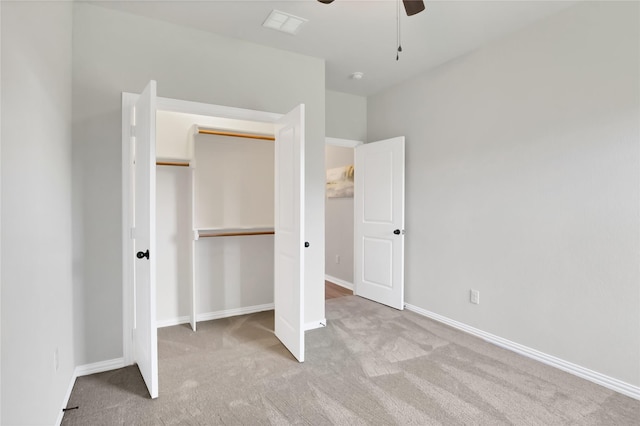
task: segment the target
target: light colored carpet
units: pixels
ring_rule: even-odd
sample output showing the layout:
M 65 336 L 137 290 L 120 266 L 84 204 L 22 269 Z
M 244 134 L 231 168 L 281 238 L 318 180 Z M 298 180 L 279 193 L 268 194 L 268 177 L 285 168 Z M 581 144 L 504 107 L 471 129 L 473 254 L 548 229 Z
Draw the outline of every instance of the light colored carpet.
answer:
M 560 371 L 520 356 L 411 312 L 394 310 L 355 296 L 327 300 L 327 328 L 306 332 L 306 363 L 298 364 L 273 335 L 273 311 L 201 323 L 195 334 L 186 325 L 159 329 L 159 361 L 160 395 L 157 400 L 150 400 L 136 366 L 80 378 L 76 382 L 68 405 L 80 407 L 65 414 L 63 425 L 207 425 L 218 424 L 241 425 L 367 425 L 492 425 L 505 424 L 528 425 L 637 425 L 640 418 L 640 402 Z

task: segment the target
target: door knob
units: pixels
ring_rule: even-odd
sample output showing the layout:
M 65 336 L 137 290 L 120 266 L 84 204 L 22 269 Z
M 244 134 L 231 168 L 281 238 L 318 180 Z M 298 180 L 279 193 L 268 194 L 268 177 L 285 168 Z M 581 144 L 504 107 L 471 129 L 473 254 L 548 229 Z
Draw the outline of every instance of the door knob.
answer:
M 398 229 L 397 229 L 392 232 L 396 235 L 400 235 L 401 233 L 402 232 Z
M 304 245 L 305 248 L 307 248 L 311 245 L 310 244 L 309 242 L 305 242 Z
M 145 252 L 139 251 L 136 256 L 137 256 L 138 259 L 146 258 L 149 259 L 149 251 L 148 248 Z

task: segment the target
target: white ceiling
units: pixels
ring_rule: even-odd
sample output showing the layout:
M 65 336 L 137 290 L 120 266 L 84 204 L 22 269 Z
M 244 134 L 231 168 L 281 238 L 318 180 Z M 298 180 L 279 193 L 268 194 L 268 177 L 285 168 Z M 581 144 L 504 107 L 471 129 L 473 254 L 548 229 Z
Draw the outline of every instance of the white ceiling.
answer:
M 370 95 L 476 49 L 489 41 L 524 27 L 535 21 L 556 13 L 576 3 L 576 1 L 483 1 L 426 0 L 426 10 L 409 18 L 401 8 L 402 53 L 396 62 L 396 0 L 337 0 L 327 6 L 314 0 L 269 1 L 265 0 L 236 0 L 232 1 L 212 0 L 189 1 L 185 0 L 143 1 L 119 1 L 95 2 L 102 6 L 153 18 L 218 34 L 326 59 L 326 89 L 362 95 Z M 263 27 L 262 23 L 274 8 L 309 20 L 295 37 Z M 356 71 L 364 72 L 364 78 L 359 81 L 350 79 L 349 75 Z

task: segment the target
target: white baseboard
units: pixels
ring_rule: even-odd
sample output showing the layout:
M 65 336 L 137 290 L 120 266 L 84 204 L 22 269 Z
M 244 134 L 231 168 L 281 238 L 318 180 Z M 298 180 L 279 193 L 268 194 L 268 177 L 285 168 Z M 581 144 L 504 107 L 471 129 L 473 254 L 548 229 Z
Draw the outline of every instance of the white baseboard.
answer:
M 163 320 L 157 320 L 156 323 L 157 328 L 161 328 L 179 325 L 189 323 L 190 321 L 190 317 L 188 316 L 182 316 L 180 317 Z
M 197 315 L 197 320 L 198 322 L 218 319 L 272 310 L 274 309 L 274 303 L 269 304 L 257 305 L 248 307 L 232 309 L 200 314 Z M 182 317 L 158 321 L 157 322 L 157 327 L 159 328 L 184 324 L 189 323 L 190 319 L 187 315 Z M 304 329 L 305 331 L 326 327 L 326 319 L 321 319 L 323 320 L 304 323 Z
M 550 355 L 537 350 L 508 340 L 443 316 L 418 307 L 410 304 L 405 304 L 406 309 L 450 326 L 480 338 L 490 343 L 569 373 L 610 389 L 635 399 L 640 400 L 640 387 L 622 381 Z
M 124 358 L 118 358 L 84 365 L 77 366 L 75 370 L 75 377 L 80 377 L 84 376 L 108 371 L 117 369 L 122 368 L 126 366 Z
M 332 275 L 325 274 L 325 280 L 333 283 L 340 286 L 353 291 L 354 288 L 353 283 L 348 282 L 339 278 L 331 276 Z
M 202 321 L 206 321 L 242 315 L 250 314 L 258 312 L 273 310 L 274 308 L 274 303 L 257 305 L 247 307 L 237 308 L 225 310 L 199 314 L 198 313 L 196 318 L 198 322 Z M 180 317 L 163 320 L 160 320 L 156 322 L 157 327 L 160 328 L 190 323 L 190 316 L 182 316 Z
M 304 331 L 307 331 L 316 329 L 326 327 L 327 322 L 326 319 L 321 319 L 323 320 L 310 322 L 304 324 Z
M 78 366 L 75 368 L 68 387 L 67 392 L 64 398 L 60 412 L 56 422 L 57 426 L 61 424 L 64 414 L 63 409 L 67 407 L 71 394 L 77 378 L 88 375 L 122 368 L 126 366 L 124 358 L 117 358 L 115 359 L 109 360 L 88 364 Z
M 55 426 L 60 426 L 62 422 L 64 415 L 64 410 L 62 409 L 67 408 L 69 399 L 70 399 L 71 394 L 76 381 L 77 376 L 74 369 L 74 373 L 73 373 L 67 390 L 62 403 L 62 406 L 55 424 L 57 425 Z
M 197 321 L 205 321 L 218 319 L 236 316 L 271 310 L 274 310 L 274 303 L 259 305 L 252 306 L 225 310 L 207 313 L 199 314 L 197 316 Z

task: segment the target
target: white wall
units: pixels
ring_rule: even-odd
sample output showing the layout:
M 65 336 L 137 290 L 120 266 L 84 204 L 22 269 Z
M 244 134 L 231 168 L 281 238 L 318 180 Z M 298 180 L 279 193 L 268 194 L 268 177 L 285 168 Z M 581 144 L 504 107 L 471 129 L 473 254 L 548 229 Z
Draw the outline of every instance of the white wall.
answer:
M 274 237 L 270 235 L 255 236 L 202 238 L 196 242 L 196 264 L 197 292 L 196 311 L 198 315 L 217 314 L 223 311 L 251 308 L 259 306 L 270 305 L 274 304 Z
M 196 167 L 194 172 L 195 196 L 194 227 L 199 228 L 236 228 L 252 227 L 257 228 L 274 226 L 274 160 L 274 142 L 270 141 L 214 135 L 198 135 L 195 139 L 195 151 Z
M 89 363 L 122 356 L 121 184 L 120 116 L 122 91 L 139 93 L 151 78 L 157 80 L 159 96 L 279 113 L 286 113 L 300 103 L 306 103 L 306 185 L 307 239 L 312 245 L 306 252 L 306 275 L 305 322 L 324 319 L 323 287 L 324 257 L 324 163 L 317 158 L 323 158 L 325 117 L 324 60 L 282 51 L 85 4 L 74 4 L 73 38 L 74 144 L 82 159 L 81 179 L 83 184 L 80 194 L 83 206 L 85 285 L 85 351 L 78 363 Z
M 368 98 L 341 92 L 326 90 L 326 136 L 329 137 L 354 140 L 359 141 L 366 141 L 367 137 L 367 99 Z
M 406 302 L 636 386 L 640 385 L 640 278 L 637 258 L 640 252 L 639 81 L 639 3 L 585 2 L 434 70 L 368 99 L 368 139 L 379 139 L 404 134 L 407 138 L 407 188 Z M 469 304 L 469 288 L 479 289 L 481 305 Z
M 353 285 L 354 257 L 354 197 L 349 198 L 326 198 L 325 203 L 325 274 L 333 278 L 337 278 L 349 284 Z M 327 145 L 325 152 L 325 164 L 327 169 L 354 164 L 354 148 Z
M 67 2 L 2 2 L 2 97 L 2 134 L 1 178 L 2 186 L 1 323 L 2 425 L 53 424 L 57 421 L 74 369 L 74 297 L 78 289 L 72 273 L 72 228 L 71 86 L 72 5 Z M 57 371 L 54 360 L 56 348 L 59 354 Z

